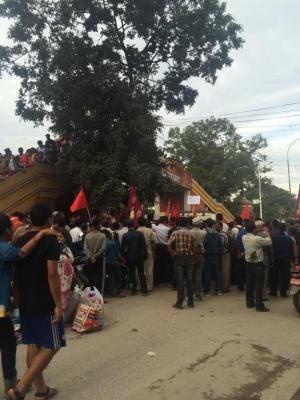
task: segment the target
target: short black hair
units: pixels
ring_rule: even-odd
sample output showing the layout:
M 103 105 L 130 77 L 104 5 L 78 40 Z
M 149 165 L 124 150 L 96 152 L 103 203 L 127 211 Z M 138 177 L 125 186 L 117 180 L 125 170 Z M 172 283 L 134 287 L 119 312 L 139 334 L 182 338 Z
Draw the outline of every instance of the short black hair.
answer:
M 236 224 L 241 225 L 243 224 L 243 219 L 239 216 L 238 216 L 235 218 Z
M 223 214 L 221 213 L 217 213 L 216 216 L 216 220 L 219 221 L 223 221 Z
M 48 220 L 51 216 L 52 212 L 49 206 L 43 203 L 37 203 L 31 208 L 30 213 L 30 218 L 33 225 L 36 226 L 41 227 L 47 224 Z
M 208 228 L 212 228 L 215 222 L 212 218 L 208 218 L 205 222 L 206 222 L 206 225 Z
M 110 240 L 114 239 L 113 238 L 111 233 L 106 229 L 102 229 L 102 233 L 105 234 L 106 238 Z
M 146 224 L 146 219 L 144 217 L 140 217 L 138 220 L 138 222 L 139 226 L 144 227 Z
M 66 223 L 66 219 L 64 214 L 63 212 L 59 212 L 53 216 L 53 224 L 57 224 L 58 226 L 62 228 L 65 227 Z
M 255 228 L 255 223 L 252 221 L 248 221 L 245 225 L 246 232 L 249 233 L 251 233 L 255 230 L 256 226 Z
M 119 222 L 114 222 L 112 225 L 113 230 L 117 230 L 121 227 L 120 226 Z
M 159 223 L 163 224 L 164 223 L 168 223 L 168 217 L 166 216 L 161 216 L 159 219 Z
M 279 229 L 281 232 L 285 232 L 286 230 L 286 225 L 284 223 L 280 223 L 279 225 Z
M 92 227 L 96 229 L 99 228 L 100 228 L 100 223 L 99 218 L 98 220 L 97 218 L 93 220 L 92 223 Z
M 189 221 L 188 218 L 184 217 L 179 217 L 181 218 L 178 218 L 177 222 L 177 226 L 182 227 L 187 227 Z
M 5 232 L 8 229 L 12 227 L 12 224 L 10 219 L 6 214 L 0 213 L 0 236 L 2 236 Z
M 45 134 L 46 138 L 50 138 L 50 134 L 46 134 L 46 136 Z
M 127 223 L 127 227 L 130 228 L 134 228 L 134 222 L 132 220 L 128 220 Z

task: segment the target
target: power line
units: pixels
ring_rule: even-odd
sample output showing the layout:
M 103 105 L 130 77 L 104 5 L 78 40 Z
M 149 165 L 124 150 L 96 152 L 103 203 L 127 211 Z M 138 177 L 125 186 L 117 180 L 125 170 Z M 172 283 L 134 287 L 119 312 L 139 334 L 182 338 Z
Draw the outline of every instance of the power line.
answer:
M 249 118 L 255 117 L 256 119 L 256 117 L 272 115 L 278 115 L 285 114 L 293 112 L 299 112 L 300 110 L 299 108 L 295 108 L 293 109 L 285 110 L 281 111 L 262 113 L 249 114 L 239 115 L 228 117 L 228 119 L 232 119 L 234 120 L 238 118 L 245 117 L 251 117 Z M 166 120 L 166 122 L 183 121 L 181 122 L 193 121 L 198 119 L 196 118 L 191 117 L 191 118 L 174 119 Z M 204 117 L 203 117 L 199 120 L 204 119 Z M 211 115 L 210 117 L 214 116 L 215 115 Z
M 227 116 L 239 114 L 243 114 L 251 112 L 267 110 L 279 108 L 288 106 L 299 105 L 300 103 L 300 102 L 295 102 L 293 103 L 287 103 L 279 105 L 266 107 L 259 108 L 246 110 L 242 111 L 238 111 L 227 113 L 213 114 L 216 116 Z M 212 114 L 205 116 L 201 116 L 198 118 L 208 118 L 213 115 Z M 277 112 L 279 112 L 278 110 Z

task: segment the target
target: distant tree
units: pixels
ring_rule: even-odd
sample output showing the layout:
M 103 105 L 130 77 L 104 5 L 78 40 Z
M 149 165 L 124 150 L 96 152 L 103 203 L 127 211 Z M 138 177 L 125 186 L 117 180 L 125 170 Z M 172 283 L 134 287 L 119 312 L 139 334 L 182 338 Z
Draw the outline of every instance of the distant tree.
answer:
M 183 164 L 187 166 L 193 175 L 206 190 L 215 198 L 220 201 L 224 201 L 229 198 L 233 194 L 237 194 L 244 191 L 253 185 L 256 180 L 257 169 L 260 164 L 267 165 L 267 157 L 262 153 L 267 145 L 266 140 L 260 135 L 255 136 L 248 140 L 243 141 L 241 137 L 232 123 L 226 119 L 218 119 L 212 118 L 207 120 L 196 122 L 189 126 L 181 130 L 178 128 L 172 128 L 169 132 L 169 140 L 166 142 L 165 151 L 172 156 L 180 160 Z
M 296 200 L 294 195 L 292 195 L 287 191 L 274 185 L 271 179 L 263 177 L 262 182 L 262 196 L 263 216 L 264 220 L 270 220 L 275 219 L 284 220 L 295 217 L 296 204 Z M 253 201 L 254 199 L 258 199 L 258 180 L 252 187 L 247 189 L 244 193 L 248 200 Z M 227 205 L 229 209 L 238 215 L 240 211 L 239 203 L 242 198 L 237 198 L 232 202 L 228 202 Z M 253 209 L 256 215 L 259 215 L 259 205 L 254 205 Z
M 231 65 L 230 51 L 241 47 L 243 41 L 240 36 L 241 28 L 226 10 L 226 4 L 217 0 L 26 0 L 1 0 L 0 15 L 11 20 L 8 36 L 13 42 L 12 46 L 0 47 L 0 69 L 20 77 L 21 85 L 17 107 L 17 115 L 38 125 L 47 120 L 51 123 L 52 132 L 62 135 L 74 135 L 77 150 L 73 156 L 72 173 L 75 183 L 87 185 L 95 202 L 117 202 L 123 190 L 121 184 L 137 184 L 146 197 L 153 196 L 160 170 L 155 142 L 160 126 L 155 114 L 163 105 L 169 111 L 180 113 L 195 102 L 198 92 L 186 83 L 190 77 L 200 77 L 211 83 L 216 82 L 218 70 Z

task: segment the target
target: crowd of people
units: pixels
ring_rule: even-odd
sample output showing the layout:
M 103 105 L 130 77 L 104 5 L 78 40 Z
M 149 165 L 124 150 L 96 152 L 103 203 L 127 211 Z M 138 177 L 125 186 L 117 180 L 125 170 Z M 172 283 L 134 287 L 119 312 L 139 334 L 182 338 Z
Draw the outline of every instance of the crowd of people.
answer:
M 275 220 L 267 223 L 259 219 L 255 221 L 243 221 L 238 217 L 231 227 L 224 222 L 222 214 L 215 215 L 217 220 L 181 217 L 176 219 L 163 216 L 156 222 L 142 217 L 137 220 L 118 221 L 107 214 L 95 214 L 90 221 L 80 215 L 72 215 L 68 223 L 63 212 L 51 212 L 48 206 L 40 203 L 35 205 L 27 216 L 17 213 L 9 217 L 0 213 L 0 345 L 4 378 L 7 398 L 14 400 L 23 399 L 33 382 L 36 390 L 35 398 L 48 399 L 58 392 L 47 386 L 42 373 L 58 350 L 65 345 L 63 315 L 68 299 L 68 294 L 76 283 L 83 286 L 96 287 L 104 296 L 106 300 L 113 296 L 121 297 L 140 294 L 147 296 L 159 286 L 164 285 L 177 292 L 177 297 L 173 307 L 182 311 L 186 306 L 191 308 L 213 294 L 220 296 L 232 291 L 235 284 L 241 292 L 246 291 L 246 306 L 260 312 L 270 311 L 264 304 L 270 296 L 287 296 L 291 267 L 299 262 L 298 227 L 291 224 L 286 225 Z M 10 316 L 13 304 L 17 299 L 20 312 L 20 322 L 23 343 L 28 345 L 28 368 L 21 379 L 17 381 L 16 360 L 16 340 Z M 75 273 L 76 260 L 80 260 L 81 267 L 80 274 Z
M 41 163 L 54 165 L 65 159 L 69 153 L 73 143 L 71 139 L 67 138 L 60 138 L 56 140 L 51 139 L 50 134 L 46 134 L 46 139 L 44 143 L 40 139 L 37 143 L 37 146 L 24 150 L 23 146 L 18 149 L 18 154 L 14 155 L 10 149 L 6 148 L 3 155 L 0 152 L 0 179 L 3 180 L 17 172 L 33 166 L 37 163 Z

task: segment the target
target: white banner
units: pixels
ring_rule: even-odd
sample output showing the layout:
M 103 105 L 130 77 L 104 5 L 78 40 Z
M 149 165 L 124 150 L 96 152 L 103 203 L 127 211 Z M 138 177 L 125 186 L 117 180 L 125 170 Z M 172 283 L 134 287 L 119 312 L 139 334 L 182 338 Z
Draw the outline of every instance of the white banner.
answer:
M 200 196 L 188 196 L 187 199 L 187 204 L 190 205 L 200 205 L 201 201 L 201 200 Z

